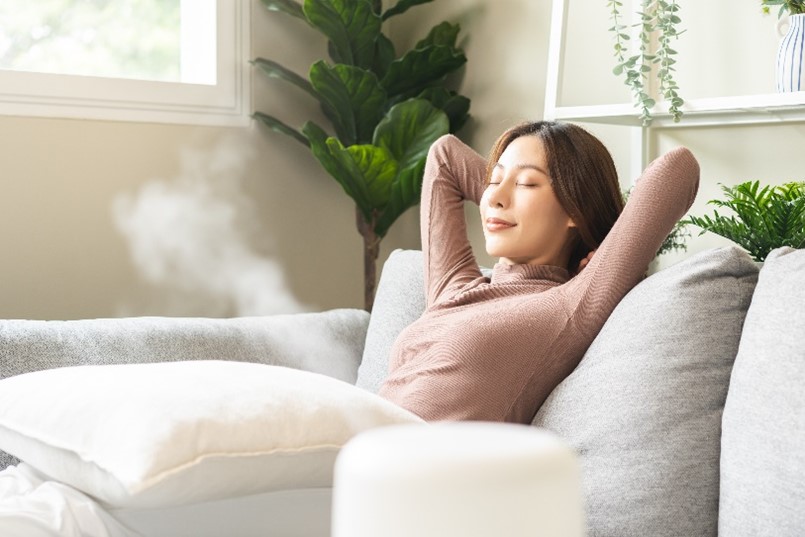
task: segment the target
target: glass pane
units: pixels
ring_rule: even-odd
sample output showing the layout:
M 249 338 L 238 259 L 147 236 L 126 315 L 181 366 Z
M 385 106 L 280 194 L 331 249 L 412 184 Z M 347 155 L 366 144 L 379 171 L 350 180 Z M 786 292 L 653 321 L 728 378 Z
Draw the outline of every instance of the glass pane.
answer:
M 0 0 L 0 69 L 64 74 L 181 82 L 181 0 Z

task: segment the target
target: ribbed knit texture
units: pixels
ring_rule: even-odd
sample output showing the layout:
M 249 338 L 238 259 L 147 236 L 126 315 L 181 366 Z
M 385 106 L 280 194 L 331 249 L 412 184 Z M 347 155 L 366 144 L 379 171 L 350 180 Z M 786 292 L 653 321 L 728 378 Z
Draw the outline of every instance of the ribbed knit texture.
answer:
M 486 160 L 456 138 L 447 134 L 431 147 L 426 165 L 421 204 L 421 223 L 427 308 L 422 317 L 403 330 L 393 346 L 389 364 L 389 375 L 378 393 L 427 420 L 479 420 L 529 423 L 548 395 L 573 370 L 617 304 L 642 278 L 667 234 L 693 203 L 699 185 L 699 164 L 686 148 L 678 148 L 652 162 L 636 185 L 621 215 L 585 269 L 573 278 L 565 268 L 553 266 L 495 264 L 491 278 L 483 278 L 468 240 L 463 207 L 464 199 L 479 203 L 484 189 Z

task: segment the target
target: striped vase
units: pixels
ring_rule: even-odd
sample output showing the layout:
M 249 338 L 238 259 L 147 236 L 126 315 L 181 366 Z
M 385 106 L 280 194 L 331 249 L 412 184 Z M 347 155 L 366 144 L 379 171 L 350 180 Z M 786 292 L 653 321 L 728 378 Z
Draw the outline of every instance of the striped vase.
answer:
M 788 16 L 789 27 L 787 32 L 782 38 L 778 50 L 776 70 L 777 76 L 777 92 L 795 92 L 805 90 L 805 63 L 803 59 L 805 48 L 805 13 Z M 778 31 L 783 26 L 778 25 Z

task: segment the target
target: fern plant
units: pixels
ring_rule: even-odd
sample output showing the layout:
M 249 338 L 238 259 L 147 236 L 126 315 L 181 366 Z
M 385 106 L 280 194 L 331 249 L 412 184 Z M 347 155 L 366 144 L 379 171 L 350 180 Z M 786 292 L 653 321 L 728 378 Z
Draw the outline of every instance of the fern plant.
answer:
M 674 226 L 672 230 L 662 243 L 656 255 L 657 256 L 673 251 L 687 251 L 686 239 L 690 238 L 691 234 L 687 229 L 687 222 L 679 221 Z
M 716 209 L 712 216 L 707 215 L 700 217 L 692 216 L 686 221 L 703 229 L 699 235 L 707 231 L 720 235 L 736 243 L 743 248 L 757 261 L 763 262 L 771 250 L 784 246 L 799 248 L 805 247 L 805 182 L 790 182 L 780 186 L 760 186 L 759 181 L 741 183 L 733 187 L 722 186 L 726 200 L 712 200 L 707 203 L 736 213 L 731 216 L 721 215 Z

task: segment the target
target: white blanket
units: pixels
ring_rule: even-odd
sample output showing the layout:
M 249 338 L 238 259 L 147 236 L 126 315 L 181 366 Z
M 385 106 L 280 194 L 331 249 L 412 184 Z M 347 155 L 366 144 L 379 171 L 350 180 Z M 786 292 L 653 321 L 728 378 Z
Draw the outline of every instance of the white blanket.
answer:
M 69 486 L 50 480 L 25 463 L 15 466 L 11 466 L 0 472 L 0 536 L 50 537 L 140 537 L 139 533 L 131 531 L 121 524 L 90 497 Z

